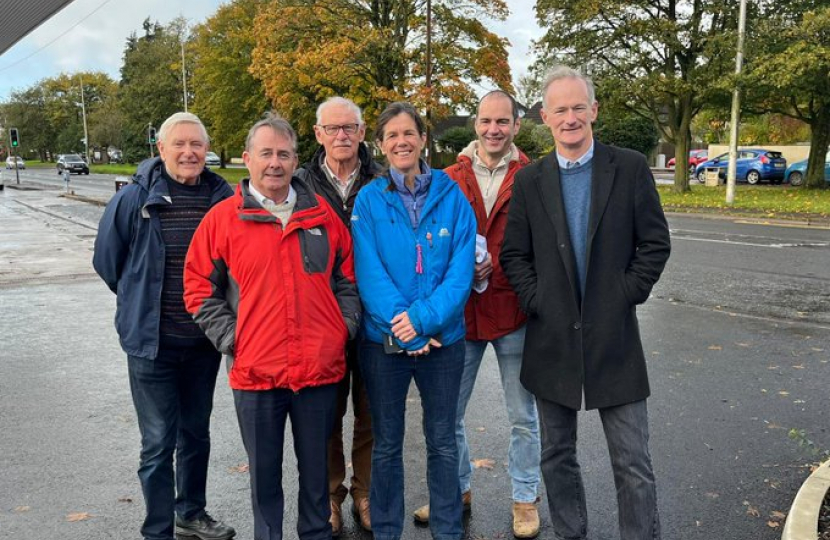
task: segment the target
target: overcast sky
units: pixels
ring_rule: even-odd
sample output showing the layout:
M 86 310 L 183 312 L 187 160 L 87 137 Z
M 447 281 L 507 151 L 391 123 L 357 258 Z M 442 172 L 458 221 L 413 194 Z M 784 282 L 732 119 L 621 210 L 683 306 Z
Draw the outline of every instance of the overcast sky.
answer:
M 118 80 L 126 38 L 133 32 L 142 33 L 141 23 L 149 16 L 163 24 L 182 15 L 192 24 L 200 23 L 212 14 L 222 2 L 217 0 L 75 0 L 0 56 L 0 102 L 8 100 L 12 91 L 25 89 L 44 78 L 56 76 L 63 72 L 72 73 L 80 71 L 102 71 Z M 515 83 L 533 61 L 530 50 L 530 41 L 542 33 L 535 22 L 534 0 L 509 0 L 511 15 L 507 21 L 489 24 L 492 31 L 509 39 L 511 43 L 509 59 Z M 490 89 L 481 88 L 480 93 Z

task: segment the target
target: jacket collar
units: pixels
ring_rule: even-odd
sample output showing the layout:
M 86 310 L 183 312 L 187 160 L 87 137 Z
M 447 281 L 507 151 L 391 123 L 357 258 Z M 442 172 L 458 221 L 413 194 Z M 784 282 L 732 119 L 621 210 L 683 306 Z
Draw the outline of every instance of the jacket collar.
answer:
M 239 211 L 239 218 L 245 221 L 252 221 L 270 223 L 275 223 L 278 219 L 261 205 L 250 189 L 250 178 L 245 178 L 238 185 L 236 195 L 240 198 Z M 291 186 L 294 190 L 297 198 L 291 222 L 295 221 L 294 216 L 306 211 L 312 211 L 312 214 L 304 215 L 298 217 L 303 218 L 325 214 L 325 208 L 320 204 L 311 188 L 302 180 L 296 176 L 292 176 Z

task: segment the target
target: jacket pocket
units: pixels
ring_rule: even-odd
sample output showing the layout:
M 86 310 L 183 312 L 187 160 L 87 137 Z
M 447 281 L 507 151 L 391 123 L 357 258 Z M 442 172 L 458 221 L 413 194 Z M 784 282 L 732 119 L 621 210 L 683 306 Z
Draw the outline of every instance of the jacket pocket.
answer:
M 299 234 L 304 270 L 308 273 L 322 273 L 327 270 L 330 256 L 330 246 L 328 236 L 328 231 L 321 226 L 301 230 Z

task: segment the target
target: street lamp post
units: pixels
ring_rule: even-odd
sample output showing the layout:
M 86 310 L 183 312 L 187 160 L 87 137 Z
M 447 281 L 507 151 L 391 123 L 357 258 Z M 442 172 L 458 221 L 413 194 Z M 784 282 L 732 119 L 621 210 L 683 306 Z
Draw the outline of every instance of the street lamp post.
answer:
M 727 178 L 726 203 L 730 205 L 734 204 L 736 177 L 736 168 L 739 124 L 740 120 L 740 92 L 739 85 L 737 80 L 740 76 L 742 70 L 746 12 L 746 0 L 740 0 L 738 35 L 735 72 L 736 76 L 736 83 L 733 92 L 733 97 L 731 115 L 729 163 Z
M 90 160 L 89 147 L 89 141 L 87 120 L 85 108 L 85 103 L 84 88 L 81 80 L 80 82 L 81 98 L 82 115 L 83 121 L 84 135 L 85 153 L 86 161 L 89 167 Z

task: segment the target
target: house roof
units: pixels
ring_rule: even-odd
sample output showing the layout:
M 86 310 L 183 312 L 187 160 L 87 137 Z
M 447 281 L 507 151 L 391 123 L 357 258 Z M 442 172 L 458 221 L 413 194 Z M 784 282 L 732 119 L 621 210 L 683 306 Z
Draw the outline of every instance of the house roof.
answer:
M 4 53 L 24 37 L 73 0 L 3 0 L 3 8 L 0 17 L 0 54 Z

